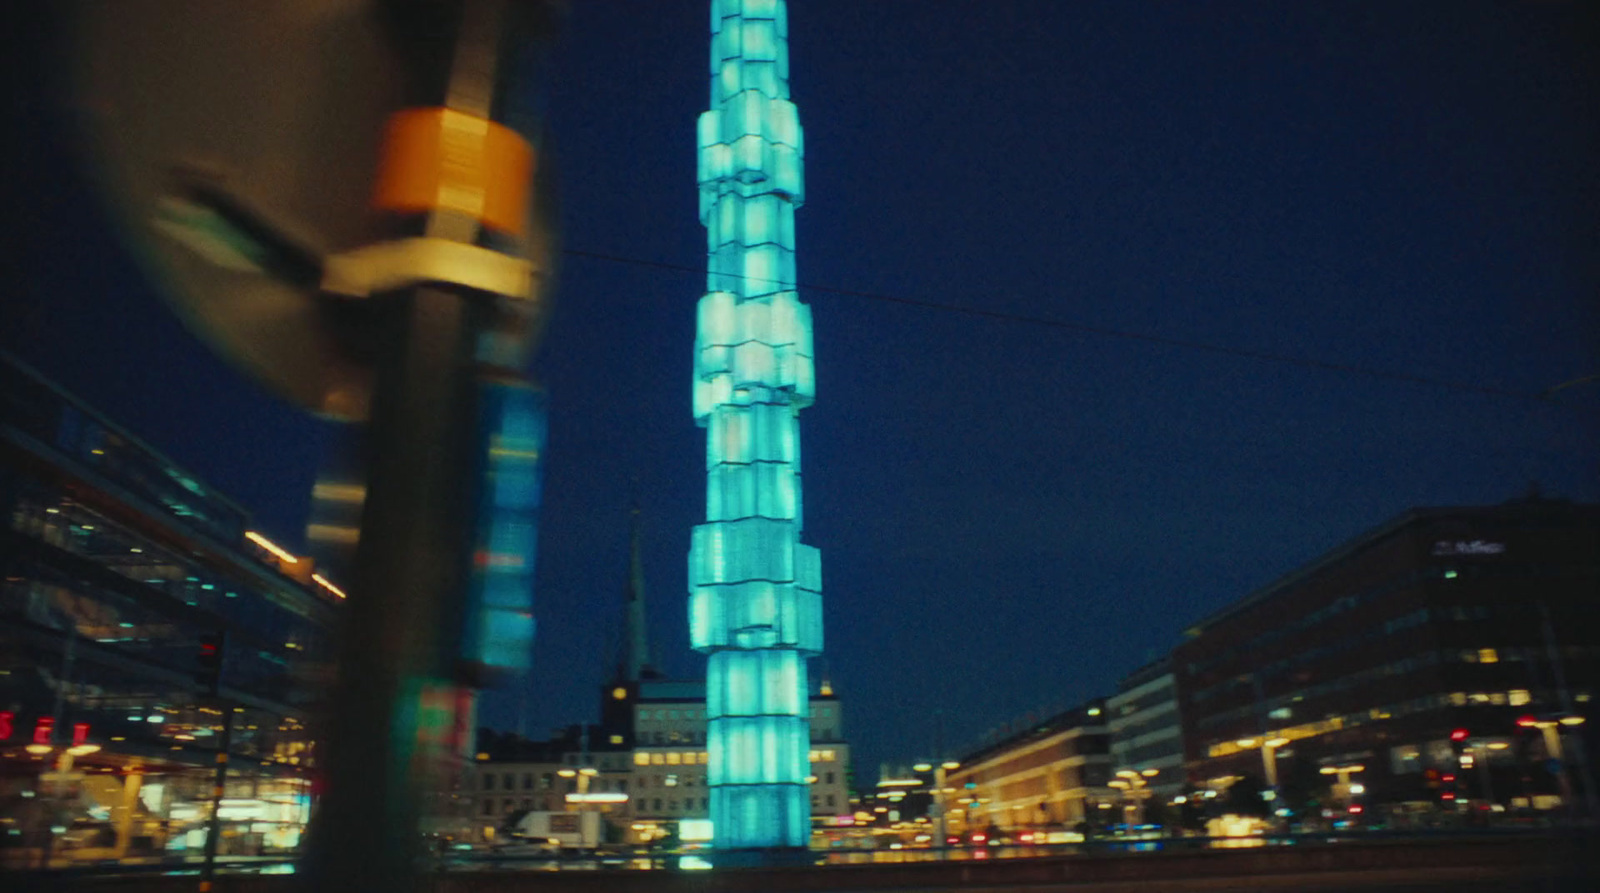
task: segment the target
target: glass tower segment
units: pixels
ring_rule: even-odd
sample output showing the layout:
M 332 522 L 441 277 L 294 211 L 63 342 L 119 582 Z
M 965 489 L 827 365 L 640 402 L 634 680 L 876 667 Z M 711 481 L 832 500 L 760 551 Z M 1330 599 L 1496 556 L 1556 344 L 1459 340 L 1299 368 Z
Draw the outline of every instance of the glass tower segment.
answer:
M 715 847 L 720 849 L 804 847 L 809 838 L 807 657 L 822 652 L 820 552 L 800 542 L 802 519 L 798 411 L 814 400 L 811 313 L 795 292 L 794 213 L 803 198 L 801 127 L 789 97 L 786 4 L 781 0 L 711 0 L 710 108 L 698 118 L 699 214 L 708 236 L 708 291 L 699 302 L 693 388 L 694 416 L 707 433 L 707 520 L 693 529 L 689 561 L 689 614 L 692 646 L 707 656 L 708 780 Z

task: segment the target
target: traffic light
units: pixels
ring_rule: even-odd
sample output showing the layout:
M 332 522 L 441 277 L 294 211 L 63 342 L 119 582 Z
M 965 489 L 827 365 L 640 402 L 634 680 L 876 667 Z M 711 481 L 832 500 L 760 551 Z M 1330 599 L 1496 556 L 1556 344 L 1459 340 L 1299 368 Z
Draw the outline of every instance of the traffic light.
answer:
M 206 632 L 199 637 L 199 645 L 196 657 L 196 680 L 209 691 L 215 693 L 219 685 L 224 659 L 225 635 L 221 632 Z

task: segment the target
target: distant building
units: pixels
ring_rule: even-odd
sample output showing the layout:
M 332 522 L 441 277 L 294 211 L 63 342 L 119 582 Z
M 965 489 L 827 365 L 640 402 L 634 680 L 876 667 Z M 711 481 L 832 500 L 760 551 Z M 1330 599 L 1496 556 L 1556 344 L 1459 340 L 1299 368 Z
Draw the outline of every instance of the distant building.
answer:
M 630 754 L 623 748 L 602 743 L 592 748 L 589 742 L 600 740 L 600 726 L 573 726 L 546 740 L 528 740 L 515 735 L 480 730 L 475 759 L 468 765 L 456 802 L 454 823 L 436 817 L 431 823 L 440 833 L 453 825 L 462 838 L 482 842 L 509 842 L 506 832 L 528 812 L 599 812 L 611 828 L 609 841 L 624 841 L 631 816 L 630 795 L 634 783 Z
M 646 627 L 646 590 L 640 557 L 640 521 L 637 509 L 632 514 L 628 578 L 623 592 L 621 645 L 611 680 L 600 691 L 600 723 L 585 727 L 575 726 L 546 741 L 528 741 L 505 735 L 489 737 L 462 781 L 453 816 L 466 819 L 468 837 L 481 841 L 496 838 L 496 830 L 514 823 L 519 812 L 533 810 L 601 811 L 610 828 L 609 839 L 619 842 L 647 842 L 676 835 L 685 820 L 707 820 L 711 817 L 710 760 L 705 680 L 669 680 L 654 666 Z M 852 813 L 849 784 L 850 750 L 844 736 L 842 704 L 825 679 L 808 699 L 810 777 L 806 779 L 812 823 L 819 826 Z M 451 822 L 434 821 L 439 828 Z
M 245 510 L 107 418 L 14 359 L 0 354 L 0 810 L 9 838 L 4 857 L 38 860 L 49 845 L 56 863 L 184 853 L 202 845 L 220 742 L 228 738 L 222 853 L 289 853 L 296 849 L 309 814 L 316 753 L 307 717 L 328 681 L 330 634 L 343 592 L 301 559 L 251 531 Z
M 480 750 L 464 781 L 455 814 L 466 817 L 474 840 L 494 839 L 496 830 L 515 820 L 517 812 L 529 810 L 601 811 L 612 828 L 611 840 L 641 843 L 674 834 L 685 819 L 709 819 L 707 727 L 703 680 L 618 680 L 605 689 L 601 724 L 569 729 L 547 741 L 525 741 L 512 736 L 493 736 Z M 850 750 L 843 736 L 841 703 L 828 687 L 811 697 L 810 810 L 816 824 L 826 824 L 834 817 L 852 814 L 849 785 Z M 615 798 L 568 798 L 569 794 L 617 794 Z
M 976 829 L 992 826 L 1003 831 L 1072 827 L 1084 822 L 1095 826 L 1110 820 L 1103 814 L 1121 800 L 1117 790 L 1109 786 L 1112 774 L 1105 701 L 1096 699 L 1048 718 L 1002 740 L 958 759 L 959 767 L 947 773 L 946 785 L 956 790 L 948 811 L 957 828 Z
M 632 820 L 646 836 L 669 829 L 684 819 L 710 819 L 707 768 L 712 757 L 708 749 L 703 681 L 643 680 L 635 683 L 613 685 L 607 695 L 614 702 L 608 709 L 627 717 L 627 726 L 606 724 L 605 731 L 632 743 L 633 779 Z M 811 773 L 809 783 L 810 814 L 815 818 L 851 814 L 848 781 L 850 750 L 843 736 L 842 705 L 827 684 L 809 699 L 811 741 L 808 755 Z
M 1128 779 L 1130 795 L 1134 800 L 1155 799 L 1166 805 L 1185 793 L 1184 756 L 1176 684 L 1170 659 L 1165 658 L 1140 668 L 1120 681 L 1117 694 L 1106 700 L 1107 725 L 1110 733 L 1110 756 L 1113 773 Z
M 1251 775 L 1277 792 L 1286 809 L 1314 801 L 1329 811 L 1385 814 L 1402 823 L 1410 812 L 1464 809 L 1468 802 L 1489 810 L 1554 807 L 1563 795 L 1592 798 L 1594 722 L 1587 722 L 1600 681 L 1600 507 L 1532 497 L 1496 506 L 1414 509 L 1370 531 L 1190 628 L 1171 658 L 1180 698 L 1188 778 L 1193 785 L 1219 787 Z

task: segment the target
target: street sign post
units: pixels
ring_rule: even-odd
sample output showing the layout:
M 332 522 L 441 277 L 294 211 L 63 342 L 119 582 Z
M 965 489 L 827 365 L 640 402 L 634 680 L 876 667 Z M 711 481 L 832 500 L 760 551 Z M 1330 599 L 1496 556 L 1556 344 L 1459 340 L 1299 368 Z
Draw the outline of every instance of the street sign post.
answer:
M 479 397 L 487 385 L 519 377 L 537 338 L 553 250 L 548 166 L 540 163 L 538 121 L 510 97 L 527 96 L 553 15 L 545 0 L 255 0 L 245 9 L 208 0 L 84 0 L 79 11 L 76 94 L 96 169 L 122 227 L 181 316 L 225 357 L 277 393 L 326 418 L 366 422 L 365 490 L 337 671 L 318 759 L 324 791 L 312 824 L 305 866 L 314 889 L 398 892 L 415 884 L 418 790 L 432 782 L 416 769 L 443 764 L 424 751 L 437 736 L 418 735 L 418 717 L 428 693 L 481 678 L 478 668 L 463 666 L 467 596 L 483 452 Z

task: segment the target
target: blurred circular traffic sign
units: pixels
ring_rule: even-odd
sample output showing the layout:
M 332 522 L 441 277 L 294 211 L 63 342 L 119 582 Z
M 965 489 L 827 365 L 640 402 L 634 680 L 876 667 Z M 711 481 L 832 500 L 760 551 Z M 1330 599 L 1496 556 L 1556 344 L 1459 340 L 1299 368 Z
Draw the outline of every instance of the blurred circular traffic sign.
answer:
M 83 0 L 73 12 L 72 94 L 93 168 L 118 224 L 181 317 L 224 356 L 278 394 L 327 417 L 356 421 L 366 416 L 370 377 L 361 346 L 361 301 L 321 296 L 323 259 L 372 241 L 373 232 L 368 203 L 387 117 L 405 103 L 402 62 L 385 29 L 383 6 L 373 0 L 254 0 L 242 4 L 195 0 Z

